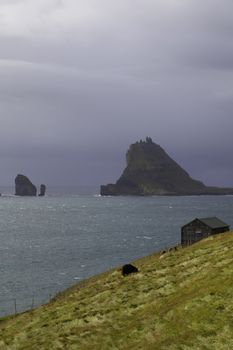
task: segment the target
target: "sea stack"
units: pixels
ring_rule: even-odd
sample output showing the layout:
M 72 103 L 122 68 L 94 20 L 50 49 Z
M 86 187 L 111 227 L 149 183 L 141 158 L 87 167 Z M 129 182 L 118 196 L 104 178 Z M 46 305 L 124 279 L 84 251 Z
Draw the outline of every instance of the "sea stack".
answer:
M 15 179 L 15 195 L 22 196 L 36 196 L 37 192 L 36 186 L 32 184 L 32 183 L 26 176 L 19 174 L 18 174 Z
M 44 196 L 46 191 L 46 187 L 43 183 L 42 185 L 41 183 L 39 196 Z
M 113 196 L 120 195 L 138 195 L 142 196 L 151 195 L 222 195 L 233 194 L 233 188 L 222 188 L 205 186 L 203 183 L 194 179 L 178 164 L 166 153 L 162 147 L 152 141 L 151 137 L 147 137 L 145 141 L 142 140 L 131 145 L 126 155 L 126 159 L 127 165 L 123 173 L 115 184 L 101 185 L 100 194 L 104 196 L 109 195 Z

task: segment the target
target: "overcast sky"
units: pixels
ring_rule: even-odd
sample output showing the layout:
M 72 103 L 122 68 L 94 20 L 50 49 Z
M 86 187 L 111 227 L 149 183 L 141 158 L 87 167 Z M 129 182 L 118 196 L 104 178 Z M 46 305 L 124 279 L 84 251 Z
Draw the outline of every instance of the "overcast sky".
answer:
M 160 145 L 182 166 L 194 177 L 211 185 L 233 186 L 233 136 L 233 0 L 24 0 L 0 0 L 0 104 L 1 108 L 0 149 L 1 172 L 0 184 L 12 184 L 17 173 L 28 175 L 34 183 L 82 185 L 107 183 L 117 180 L 125 165 L 125 153 L 130 143 L 149 136 Z

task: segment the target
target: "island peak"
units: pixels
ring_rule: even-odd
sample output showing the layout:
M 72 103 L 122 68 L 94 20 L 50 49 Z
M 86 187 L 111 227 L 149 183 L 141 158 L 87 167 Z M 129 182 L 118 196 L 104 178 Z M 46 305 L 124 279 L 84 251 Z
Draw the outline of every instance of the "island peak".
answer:
M 233 189 L 229 188 L 208 187 L 200 181 L 194 179 L 177 163 L 169 156 L 161 146 L 153 142 L 152 137 L 146 137 L 145 141 L 141 140 L 131 144 L 126 154 L 126 161 L 127 165 L 122 174 L 115 184 L 102 185 L 100 191 L 101 195 L 195 195 L 214 194 L 218 195 L 233 194 Z

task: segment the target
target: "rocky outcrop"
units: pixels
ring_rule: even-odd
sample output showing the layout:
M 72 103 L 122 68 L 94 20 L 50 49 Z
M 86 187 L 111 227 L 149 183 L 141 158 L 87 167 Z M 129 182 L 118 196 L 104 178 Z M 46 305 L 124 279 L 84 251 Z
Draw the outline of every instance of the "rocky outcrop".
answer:
M 32 184 L 32 183 L 26 176 L 19 174 L 18 174 L 15 179 L 15 195 L 22 196 L 36 196 L 37 192 L 36 186 Z
M 42 185 L 41 183 L 39 196 L 44 196 L 46 191 L 46 187 L 43 183 Z
M 145 141 L 137 142 L 131 145 L 126 155 L 127 166 L 126 167 L 118 181 L 114 184 L 102 185 L 100 191 L 101 195 L 184 195 L 220 195 L 233 194 L 233 188 L 221 188 L 205 186 L 202 182 L 192 179 L 186 171 L 179 165 L 157 144 L 153 142 L 151 138 L 147 137 Z

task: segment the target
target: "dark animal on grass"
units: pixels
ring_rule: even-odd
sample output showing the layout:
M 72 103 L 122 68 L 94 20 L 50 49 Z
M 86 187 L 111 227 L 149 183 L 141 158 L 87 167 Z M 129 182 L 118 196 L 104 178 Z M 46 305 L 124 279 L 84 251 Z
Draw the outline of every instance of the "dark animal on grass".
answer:
M 134 266 L 130 264 L 127 264 L 123 266 L 122 269 L 122 275 L 125 276 L 126 276 L 132 273 L 137 273 L 138 271 L 138 269 Z
M 176 246 L 169 248 L 169 252 L 176 251 L 178 250 L 177 246 Z

